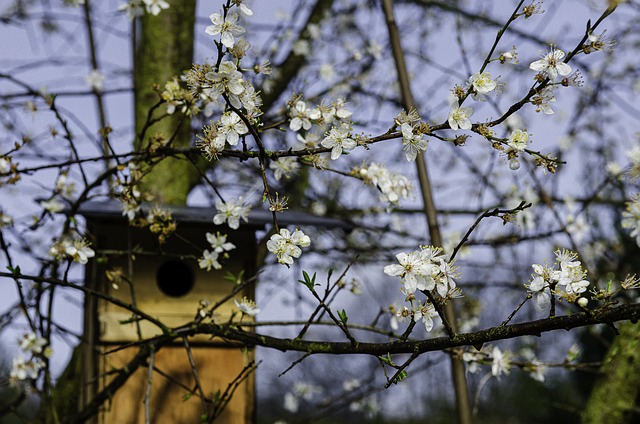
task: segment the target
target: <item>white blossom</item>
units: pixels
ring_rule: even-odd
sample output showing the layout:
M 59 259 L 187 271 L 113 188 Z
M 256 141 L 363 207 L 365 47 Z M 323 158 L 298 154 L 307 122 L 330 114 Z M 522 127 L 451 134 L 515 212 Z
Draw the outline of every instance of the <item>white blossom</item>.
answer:
M 281 157 L 276 160 L 271 162 L 269 167 L 274 171 L 274 177 L 278 182 L 282 177 L 289 178 L 294 175 L 296 175 L 300 167 L 300 165 L 295 157 Z
M 533 264 L 532 266 L 535 273 L 528 287 L 532 294 L 536 307 L 540 312 L 548 309 L 550 305 L 550 296 L 548 284 L 545 278 L 551 274 L 551 270 L 538 264 Z
M 15 382 L 30 379 L 36 379 L 40 370 L 44 367 L 44 363 L 38 358 L 33 357 L 28 361 L 24 355 L 20 354 L 12 359 L 12 367 L 10 373 L 10 379 Z
M 307 40 L 303 39 L 298 39 L 294 44 L 292 50 L 295 55 L 302 56 L 307 56 L 309 55 L 311 51 L 310 44 Z
M 467 367 L 467 371 L 472 374 L 476 372 L 480 369 L 480 363 L 484 357 L 485 353 L 478 351 L 471 352 L 464 352 L 462 356 L 462 360 L 466 363 Z
M 323 393 L 322 387 L 303 382 L 295 382 L 293 388 L 293 393 L 299 397 L 307 401 L 311 401 L 315 396 L 315 395 L 319 395 Z
M 292 413 L 296 413 L 298 411 L 299 407 L 299 401 L 297 397 L 292 393 L 291 392 L 287 392 L 284 396 L 284 409 Z
M 413 320 L 417 322 L 421 320 L 425 326 L 426 331 L 429 332 L 432 330 L 434 325 L 433 318 L 437 317 L 438 315 L 433 305 L 428 303 L 417 308 L 414 313 Z
M 66 254 L 76 262 L 82 264 L 86 264 L 89 258 L 95 257 L 95 251 L 89 247 L 89 242 L 85 240 L 76 240 L 71 243 L 66 240 L 64 246 Z
M 235 0 L 235 3 L 244 14 L 248 16 L 252 16 L 253 15 L 253 11 L 247 6 L 247 0 Z
M 414 162 L 419 152 L 425 151 L 427 147 L 427 142 L 428 141 L 424 140 L 423 134 L 415 134 L 412 126 L 407 123 L 403 123 L 401 127 L 403 150 L 404 150 L 407 161 Z
M 558 87 L 554 86 L 546 86 L 535 95 L 531 98 L 531 102 L 536 106 L 536 112 L 542 112 L 545 114 L 554 114 L 554 111 L 549 104 L 557 101 L 554 95 L 554 90 Z
M 257 305 L 254 301 L 250 300 L 245 296 L 240 302 L 234 299 L 234 302 L 236 306 L 242 313 L 253 317 L 257 315 L 261 311 Z
M 292 119 L 289 124 L 290 129 L 297 132 L 301 129 L 308 130 L 310 129 L 312 124 L 310 120 L 313 112 L 313 110 L 308 108 L 305 102 L 301 100 L 298 100 L 293 107 L 289 109 L 289 113 Z M 320 114 L 316 114 L 315 118 L 319 118 Z
M 529 134 L 525 131 L 517 129 L 512 131 L 510 135 L 508 140 L 508 144 L 510 148 L 519 152 L 523 151 L 527 146 L 529 142 Z
M 566 76 L 570 74 L 572 70 L 570 66 L 562 61 L 565 55 L 563 51 L 552 46 L 550 52 L 541 59 L 530 64 L 530 69 L 543 73 L 546 76 L 551 80 L 555 80 L 558 76 Z
M 497 85 L 496 81 L 491 79 L 491 75 L 489 71 L 485 71 L 481 73 L 477 72 L 470 77 L 468 82 L 473 88 L 476 93 L 482 95 L 487 94 L 496 89 Z
M 132 21 L 138 17 L 142 16 L 144 12 L 142 5 L 142 0 L 131 0 L 119 5 L 117 10 L 125 12 L 128 19 Z
M 628 174 L 632 179 L 640 178 L 640 146 L 635 146 L 627 151 L 626 156 L 631 160 L 630 168 Z
M 246 125 L 234 111 L 230 111 L 222 114 L 218 128 L 218 142 L 222 144 L 226 142 L 233 146 L 237 145 L 241 135 L 247 134 L 249 131 Z
M 218 212 L 213 219 L 214 224 L 221 225 L 226 222 L 228 222 L 228 226 L 232 229 L 238 229 L 240 219 L 243 219 L 246 223 L 248 220 L 248 214 L 251 207 L 242 203 L 242 198 L 236 199 L 231 198 L 224 202 L 220 200 L 216 200 L 216 208 Z
M 537 360 L 533 360 L 529 368 L 530 372 L 530 376 L 535 380 L 541 382 L 545 382 L 545 375 L 547 368 L 541 361 Z
M 413 293 L 417 290 L 432 290 L 435 286 L 435 282 L 431 276 L 434 265 L 427 261 L 426 262 L 419 252 L 410 252 L 409 254 L 402 252 L 395 255 L 399 263 L 385 266 L 383 272 L 388 275 L 401 277 L 401 282 L 403 285 L 403 292 L 407 294 Z
M 335 76 L 335 72 L 334 67 L 331 63 L 324 63 L 320 66 L 319 73 L 319 74 L 322 79 L 327 82 L 331 82 Z
M 198 263 L 200 268 L 209 271 L 213 268 L 214 269 L 221 269 L 222 265 L 218 262 L 219 252 L 215 251 L 204 250 L 202 258 L 199 259 Z
M 396 205 L 400 199 L 413 198 L 413 187 L 410 180 L 401 174 L 391 173 L 383 164 L 377 163 L 372 163 L 371 165 L 358 167 L 353 171 L 355 175 L 359 176 L 366 184 L 370 184 L 378 188 L 381 191 L 380 200 L 384 202 L 388 202 L 392 205 Z
M 230 49 L 233 48 L 236 41 L 234 36 L 239 36 L 245 33 L 245 29 L 237 24 L 238 18 L 238 14 L 234 12 L 229 12 L 226 17 L 226 20 L 220 13 L 214 12 L 209 17 L 212 23 L 212 24 L 205 29 L 206 33 L 213 36 L 220 34 L 221 36 L 221 41 L 223 45 Z
M 345 391 L 350 392 L 357 389 L 362 386 L 362 382 L 360 380 L 356 379 L 352 379 L 344 381 L 342 386 Z
M 631 201 L 626 203 L 626 210 L 622 214 L 622 228 L 629 229 L 631 230 L 630 235 L 631 237 L 635 238 L 637 244 L 640 246 L 640 193 L 633 197 Z
M 273 234 L 267 242 L 267 249 L 271 252 L 276 255 L 279 263 L 289 265 L 293 264 L 293 258 L 299 258 L 302 253 L 301 247 L 306 247 L 310 245 L 310 238 L 301 231 L 296 229 L 293 233 L 286 229 L 280 229 L 280 233 Z
M 559 277 L 557 281 L 559 285 L 565 286 L 565 290 L 570 294 L 577 294 L 585 292 L 590 283 L 585 279 L 586 273 L 581 266 L 576 267 L 566 267 L 561 270 Z
M 103 90 L 105 77 L 99 70 L 95 69 L 88 73 L 84 78 L 86 84 L 92 89 L 97 92 L 101 92 Z
M 493 376 L 498 377 L 503 374 L 510 374 L 510 366 L 509 355 L 501 351 L 498 347 L 494 347 L 492 353 L 492 362 L 491 371 Z
M 331 160 L 336 160 L 341 156 L 344 151 L 351 151 L 358 145 L 351 137 L 350 133 L 351 129 L 349 125 L 343 122 L 339 127 L 332 127 L 320 144 L 324 147 L 332 149 L 331 156 Z
M 0 174 L 8 173 L 11 169 L 11 164 L 10 160 L 4 157 L 0 157 Z
M 155 16 L 159 15 L 161 11 L 169 8 L 170 6 L 168 2 L 164 0 L 143 0 L 147 12 Z
M 45 347 L 48 343 L 46 339 L 39 337 L 34 333 L 29 333 L 24 335 L 20 341 L 20 348 L 26 353 L 33 353 L 38 354 L 43 353 Z
M 64 210 L 65 206 L 63 202 L 61 202 L 58 198 L 54 197 L 48 200 L 40 202 L 40 206 L 44 208 L 47 212 L 52 213 L 58 213 Z
M 216 234 L 208 233 L 208 231 L 205 235 L 207 240 L 211 246 L 214 251 L 220 253 L 234 249 L 236 246 L 232 243 L 226 241 L 228 235 L 216 232 Z
M 395 255 L 399 263 L 385 266 L 383 272 L 388 275 L 400 277 L 402 286 L 401 290 L 404 294 L 408 295 L 413 293 L 417 290 L 431 290 L 436 289 L 439 295 L 445 298 L 451 289 L 457 287 L 454 278 L 458 277 L 456 271 L 451 263 L 444 260 L 441 256 L 442 250 L 431 246 L 421 246 L 420 250 L 408 253 L 402 252 Z
M 454 101 L 451 106 L 451 108 L 448 117 L 448 122 L 451 129 L 455 130 L 462 129 L 467 130 L 471 129 L 472 125 L 469 117 L 473 115 L 473 110 L 470 108 L 463 108 L 459 107 L 458 101 Z
M 499 57 L 499 60 L 501 64 L 507 63 L 514 64 L 518 64 L 519 60 L 517 58 L 517 51 L 515 45 L 514 47 L 513 45 L 512 50 L 506 52 L 502 52 Z
M 239 71 L 234 63 L 230 61 L 222 61 L 217 71 L 208 72 L 205 77 L 211 85 L 211 96 L 215 98 L 219 97 L 221 94 L 226 93 L 232 94 L 237 96 L 242 94 L 245 90 L 245 86 L 242 73 Z

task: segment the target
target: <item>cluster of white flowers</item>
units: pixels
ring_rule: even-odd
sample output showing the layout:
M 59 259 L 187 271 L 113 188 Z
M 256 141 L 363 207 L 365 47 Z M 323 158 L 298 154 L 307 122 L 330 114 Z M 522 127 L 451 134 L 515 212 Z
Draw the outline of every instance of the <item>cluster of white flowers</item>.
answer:
M 396 255 L 399 264 L 393 264 L 384 267 L 384 273 L 388 275 L 401 277 L 401 282 L 402 286 L 401 291 L 406 295 L 413 294 L 416 290 L 425 291 L 430 291 L 436 289 L 438 294 L 443 297 L 446 297 L 450 290 L 455 289 L 456 285 L 454 278 L 459 278 L 456 267 L 454 267 L 452 262 L 447 262 L 441 254 L 443 249 L 430 246 L 421 246 L 421 250 L 408 253 L 401 252 Z
M 10 381 L 15 384 L 28 379 L 32 380 L 37 378 L 40 370 L 45 366 L 45 362 L 43 361 L 43 357 L 51 357 L 52 351 L 48 344 L 47 340 L 39 337 L 33 333 L 23 335 L 19 343 L 21 351 L 12 361 L 12 367 L 10 373 Z
M 397 331 L 399 327 L 399 323 L 403 323 L 411 321 L 417 322 L 422 321 L 427 332 L 429 332 L 433 329 L 434 323 L 433 319 L 439 316 L 434 307 L 429 301 L 422 304 L 418 301 L 415 307 L 412 303 L 411 307 L 404 306 L 398 310 L 395 306 L 390 306 L 391 317 L 390 324 L 392 330 Z
M 117 179 L 113 181 L 113 190 L 122 204 L 122 215 L 127 217 L 130 222 L 135 219 L 141 208 L 141 202 L 144 200 L 142 194 L 138 188 L 137 184 L 141 179 L 143 174 L 136 163 L 131 160 L 121 174 L 119 173 Z
M 399 126 L 402 137 L 403 148 L 407 161 L 412 162 L 414 161 L 419 153 L 426 150 L 427 146 L 427 140 L 424 139 L 424 135 L 421 129 L 421 120 L 416 110 L 413 110 L 408 113 L 403 110 L 398 114 L 394 120 L 395 124 Z
M 261 114 L 260 108 L 262 101 L 255 89 L 243 76 L 234 62 L 224 60 L 220 64 L 217 71 L 206 72 L 205 77 L 208 83 L 202 88 L 206 97 L 214 100 L 226 95 L 233 106 L 238 109 L 244 107 L 248 117 L 255 118 Z
M 280 233 L 273 234 L 267 242 L 266 246 L 269 251 L 276 255 L 279 263 L 287 265 L 293 264 L 293 258 L 299 258 L 302 253 L 301 247 L 306 247 L 310 245 L 310 238 L 301 231 L 297 229 L 292 233 L 286 229 L 280 229 Z
M 159 15 L 161 11 L 169 8 L 170 6 L 168 2 L 164 0 L 129 0 L 129 1 L 118 6 L 118 10 L 125 12 L 128 18 L 131 20 L 143 15 L 144 11 L 154 16 Z
M 631 162 L 628 173 L 627 173 L 629 177 L 633 179 L 640 178 L 640 146 L 635 146 L 625 153 Z
M 636 238 L 636 242 L 640 247 L 640 193 L 639 193 L 632 197 L 631 201 L 626 203 L 626 211 L 623 212 L 623 217 L 621 225 L 624 229 L 631 229 L 630 236 Z
M 538 82 L 547 79 L 551 82 L 538 91 L 531 99 L 531 103 L 536 106 L 536 112 L 542 112 L 545 114 L 554 114 L 554 111 L 549 104 L 556 102 L 554 91 L 557 87 L 553 82 L 560 76 L 566 77 L 562 80 L 561 84 L 567 86 L 580 86 L 582 83 L 579 71 L 570 76 L 572 69 L 568 64 L 562 61 L 565 56 L 564 52 L 552 45 L 550 51 L 539 60 L 535 61 L 530 64 L 529 68 L 538 72 L 537 76 Z
M 381 407 L 377 400 L 373 397 L 369 396 L 370 397 L 365 397 L 352 402 L 349 405 L 349 410 L 353 412 L 357 412 L 364 413 L 365 417 L 369 419 L 373 418 L 380 413 Z
M 236 300 L 233 301 L 242 314 L 252 316 L 256 316 L 260 311 L 260 310 L 256 303 L 246 297 L 245 297 L 239 302 Z
M 187 101 L 191 100 L 191 96 L 189 92 L 182 88 L 177 78 L 173 78 L 173 79 L 165 83 L 165 90 L 161 94 L 162 99 L 167 103 L 167 113 L 172 115 L 176 110 L 179 106 L 182 113 L 189 113 Z
M 462 358 L 467 366 L 467 371 L 471 373 L 476 373 L 480 368 L 480 364 L 485 364 L 490 360 L 491 368 L 491 374 L 498 378 L 503 374 L 509 374 L 511 366 L 511 352 L 502 352 L 501 349 L 496 346 L 489 352 L 486 347 L 481 350 L 467 351 L 463 353 Z
M 63 197 L 67 199 L 72 199 L 76 187 L 74 182 L 69 182 L 67 173 L 62 172 L 58 177 L 55 187 L 55 191 Z
M 293 386 L 293 390 L 285 394 L 284 399 L 284 408 L 291 413 L 296 413 L 300 407 L 300 401 L 303 400 L 308 402 L 312 401 L 315 397 L 323 394 L 323 390 L 322 387 L 303 382 L 296 382 Z
M 547 309 L 550 304 L 551 288 L 553 291 L 554 295 L 572 302 L 577 302 L 582 306 L 586 306 L 588 300 L 579 295 L 586 291 L 590 283 L 586 279 L 586 271 L 583 270 L 581 263 L 577 258 L 577 254 L 565 249 L 559 249 L 554 252 L 556 259 L 554 268 L 537 264 L 532 265 L 535 274 L 532 274 L 532 279 L 528 287 L 532 294 L 537 308 L 542 311 Z
M 65 209 L 65 205 L 59 198 L 54 196 L 51 199 L 40 201 L 40 205 L 43 209 L 52 214 L 59 213 Z
M 352 116 L 352 112 L 347 110 L 345 100 L 340 98 L 328 105 L 321 104 L 314 108 L 310 107 L 302 100 L 296 100 L 289 102 L 288 109 L 290 120 L 289 127 L 292 131 L 309 130 L 313 124 L 324 125 L 329 125 L 336 121 L 343 121 L 347 120 Z
M 503 374 L 508 375 L 514 363 L 513 359 L 516 353 L 508 351 L 503 351 L 497 347 L 486 346 L 479 350 L 471 350 L 463 353 L 462 358 L 466 364 L 468 373 L 476 373 L 482 364 L 491 365 L 491 375 L 498 378 Z M 520 358 L 517 362 L 517 366 L 530 375 L 536 381 L 544 382 L 547 367 L 543 362 L 536 358 L 535 354 L 532 349 L 525 347 L 517 354 Z
M 213 219 L 214 225 L 221 225 L 226 222 L 231 229 L 238 229 L 240 224 L 240 219 L 242 219 L 246 222 L 248 222 L 248 215 L 250 210 L 250 206 L 243 203 L 242 197 L 235 199 L 229 199 L 224 202 L 220 200 L 216 200 L 216 208 L 218 212 Z
M 463 108 L 459 106 L 458 99 L 452 103 L 450 111 L 448 117 L 448 122 L 451 129 L 456 130 L 460 129 L 469 130 L 473 127 L 469 118 L 469 117 L 473 115 L 473 108 Z
M 397 205 L 400 199 L 413 198 L 413 187 L 409 179 L 400 174 L 392 173 L 382 163 L 373 163 L 369 165 L 363 165 L 355 168 L 351 173 L 363 180 L 367 184 L 377 187 L 381 193 L 380 200 L 384 202 L 388 202 L 392 205 Z
M 226 241 L 227 235 L 216 232 L 216 234 L 206 233 L 206 238 L 211 246 L 211 252 L 207 249 L 203 251 L 203 257 L 199 259 L 199 267 L 208 271 L 212 268 L 217 269 L 221 269 L 221 264 L 217 261 L 222 254 L 223 259 L 229 256 L 225 253 L 237 247 L 234 244 Z
M 206 99 L 205 114 L 210 115 L 212 111 L 209 106 L 214 105 L 223 95 L 227 97 L 232 106 L 237 109 L 245 109 L 244 114 L 252 123 L 261 113 L 262 100 L 251 83 L 244 79 L 242 74 L 234 63 L 230 61 L 222 61 L 217 71 L 213 71 L 205 73 L 206 84 L 199 88 L 203 90 L 202 99 Z M 236 146 L 241 136 L 246 134 L 250 131 L 246 124 L 236 112 L 228 110 L 222 114 L 218 123 L 212 122 L 210 126 L 205 126 L 203 138 L 199 136 L 198 144 L 203 150 L 209 159 L 216 157 L 224 148 L 226 143 L 232 146 Z
M 512 131 L 507 142 L 508 148 L 506 152 L 509 161 L 509 165 L 510 169 L 515 170 L 519 169 L 520 165 L 518 158 L 519 153 L 520 153 L 526 149 L 530 141 L 530 135 L 526 131 L 517 129 Z
M 49 253 L 55 260 L 62 260 L 68 258 L 81 264 L 86 264 L 89 258 L 95 257 L 95 251 L 89 247 L 90 243 L 86 239 L 78 240 L 73 240 L 68 237 L 64 237 L 53 244 L 49 249 Z

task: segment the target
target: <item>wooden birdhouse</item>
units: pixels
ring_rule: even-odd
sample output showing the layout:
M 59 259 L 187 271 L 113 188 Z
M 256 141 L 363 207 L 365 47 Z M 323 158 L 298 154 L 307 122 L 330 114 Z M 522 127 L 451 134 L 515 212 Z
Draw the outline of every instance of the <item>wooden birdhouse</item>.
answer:
M 252 211 L 248 223 L 236 230 L 214 226 L 212 208 L 171 207 L 172 216 L 177 225 L 177 231 L 163 243 L 146 228 L 132 227 L 122 215 L 119 203 L 84 203 L 79 213 L 86 218 L 87 233 L 91 237 L 96 256 L 87 266 L 85 282 L 87 288 L 100 294 L 85 296 L 83 367 L 83 404 L 87 403 L 115 378 L 114 370 L 120 369 L 135 357 L 139 350 L 137 342 L 162 334 L 161 329 L 149 321 L 133 315 L 126 305 L 131 305 L 169 327 L 175 327 L 193 321 L 202 301 L 217 302 L 233 291 L 234 283 L 224 278 L 228 271 L 236 275 L 243 269 L 247 277 L 255 273 L 257 256 L 256 232 L 271 221 L 271 213 L 267 211 Z M 145 423 L 145 397 L 150 401 L 147 410 L 151 422 L 194 423 L 202 421 L 203 407 L 199 397 L 188 395 L 197 386 L 194 368 L 203 394 L 209 396 L 224 391 L 254 358 L 253 350 L 203 335 L 185 340 L 179 340 L 154 352 L 152 380 L 149 386 L 149 362 L 138 369 L 102 408 L 94 423 Z M 230 402 L 216 422 L 238 424 L 254 422 L 254 379 L 252 374 L 236 388 Z M 204 233 L 224 232 L 235 246 L 221 271 L 199 269 L 197 258 L 209 246 Z M 345 226 L 342 222 L 286 211 L 281 221 L 281 225 L 296 225 Z M 244 296 L 255 299 L 251 286 L 225 302 L 216 312 L 216 318 L 224 323 L 236 309 L 234 299 L 240 301 Z M 118 300 L 120 304 L 105 299 L 102 295 Z

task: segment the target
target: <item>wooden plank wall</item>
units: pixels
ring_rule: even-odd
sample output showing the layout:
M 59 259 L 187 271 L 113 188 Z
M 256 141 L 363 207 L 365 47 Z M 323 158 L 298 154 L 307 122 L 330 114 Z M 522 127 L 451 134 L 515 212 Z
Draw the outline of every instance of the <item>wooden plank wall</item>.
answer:
M 195 387 L 195 382 L 185 348 L 181 346 L 169 346 L 156 352 L 153 365 L 171 377 L 171 380 L 157 372 L 153 373 L 151 385 L 150 408 L 150 423 L 200 423 L 203 411 L 200 399 L 196 396 L 183 400 L 188 391 L 171 381 L 172 379 L 189 388 Z M 219 390 L 223 392 L 234 379 L 253 358 L 253 352 L 244 352 L 238 348 L 203 346 L 194 346 L 191 350 L 205 394 L 209 396 Z M 145 408 L 144 401 L 147 388 L 148 372 L 147 368 L 140 368 L 117 393 L 101 414 L 99 422 L 103 424 L 137 424 L 145 422 Z M 253 422 L 254 406 L 254 379 L 253 375 L 238 387 L 232 399 L 221 416 L 214 422 L 225 424 L 247 424 Z M 137 352 L 137 348 L 129 348 L 102 356 L 100 375 L 104 376 L 110 369 L 119 368 L 128 362 Z M 110 377 L 103 377 L 101 385 L 108 384 Z M 104 346 L 103 353 L 108 349 Z

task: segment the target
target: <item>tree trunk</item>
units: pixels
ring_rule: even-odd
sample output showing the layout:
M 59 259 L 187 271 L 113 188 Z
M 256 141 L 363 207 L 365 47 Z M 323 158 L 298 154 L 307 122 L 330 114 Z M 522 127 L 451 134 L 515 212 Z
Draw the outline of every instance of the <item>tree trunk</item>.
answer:
M 146 121 L 150 110 L 160 100 L 157 89 L 163 90 L 165 83 L 192 67 L 196 1 L 192 0 L 173 1 L 170 8 L 162 11 L 157 17 L 146 13 L 141 20 L 140 33 L 136 44 L 134 56 L 134 86 L 136 132 L 138 136 Z M 163 204 L 185 204 L 188 193 L 199 178 L 199 174 L 190 162 L 183 158 L 169 157 L 155 165 L 153 169 L 145 178 L 142 189 L 154 196 L 154 201 Z M 166 141 L 174 137 L 171 147 L 190 147 L 192 139 L 190 120 L 177 112 L 173 115 L 167 116 L 152 125 L 146 130 L 144 140 L 136 139 L 135 147 L 139 149 L 145 148 L 156 134 L 160 134 Z M 166 105 L 155 111 L 153 117 L 156 118 L 166 114 Z
M 620 325 L 619 329 L 620 333 L 614 340 L 603 361 L 600 371 L 600 375 L 596 382 L 582 416 L 582 423 L 587 424 L 597 424 L 601 423 L 618 424 L 629 422 L 629 417 L 633 414 L 632 409 L 636 408 L 636 403 L 640 390 L 640 326 L 632 322 L 628 322 Z

